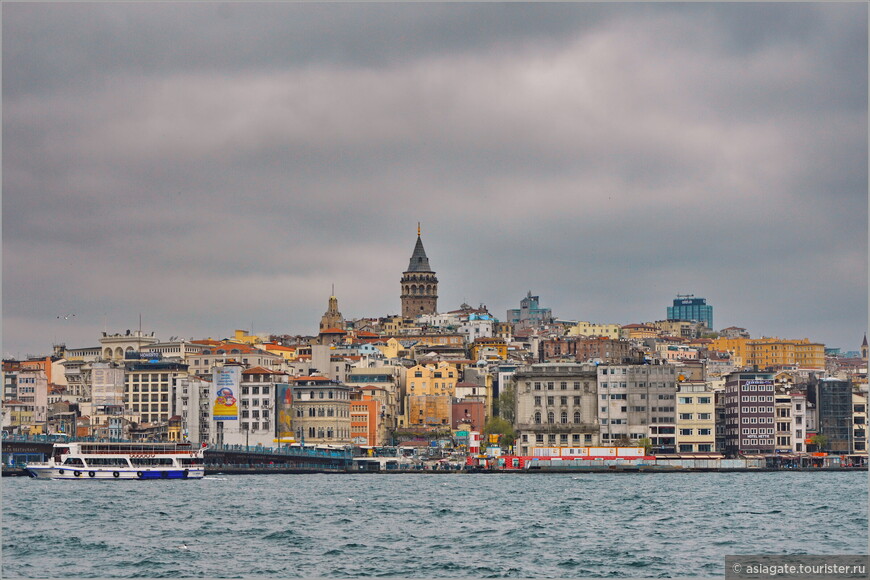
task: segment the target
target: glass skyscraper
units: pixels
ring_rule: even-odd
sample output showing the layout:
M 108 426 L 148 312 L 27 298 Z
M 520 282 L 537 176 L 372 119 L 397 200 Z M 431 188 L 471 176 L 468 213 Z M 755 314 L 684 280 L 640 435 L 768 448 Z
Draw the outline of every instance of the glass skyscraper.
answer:
M 704 323 L 709 329 L 713 330 L 713 310 L 712 306 L 706 304 L 706 298 L 696 298 L 692 295 L 678 295 L 673 301 L 673 306 L 667 307 L 667 320 L 695 321 Z

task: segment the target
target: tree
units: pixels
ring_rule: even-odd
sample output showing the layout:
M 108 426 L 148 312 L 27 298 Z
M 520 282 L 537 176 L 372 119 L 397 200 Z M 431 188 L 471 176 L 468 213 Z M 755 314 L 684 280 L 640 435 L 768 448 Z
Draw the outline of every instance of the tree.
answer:
M 613 442 L 614 446 L 619 447 L 632 447 L 637 445 L 626 435 L 622 435 Z
M 817 434 L 810 438 L 810 443 L 816 446 L 816 451 L 820 452 L 824 450 L 827 446 L 829 441 L 827 436 L 821 434 Z
M 516 384 L 512 379 L 501 391 L 496 401 L 495 415 L 506 420 L 512 426 L 515 422 Z
M 642 438 L 637 440 L 635 445 L 638 447 L 644 447 L 644 455 L 649 455 L 652 449 L 652 443 L 651 439 L 647 438 Z
M 495 434 L 499 435 L 499 441 L 501 446 L 506 448 L 513 444 L 516 438 L 516 435 L 512 424 L 502 417 L 491 417 L 485 424 L 482 435 L 484 444 L 488 444 L 490 434 Z

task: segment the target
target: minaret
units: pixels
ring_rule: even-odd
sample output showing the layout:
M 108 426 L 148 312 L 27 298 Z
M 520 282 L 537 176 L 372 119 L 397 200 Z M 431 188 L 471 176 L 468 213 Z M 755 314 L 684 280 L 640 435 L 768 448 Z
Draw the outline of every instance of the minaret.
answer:
M 403 274 L 401 281 L 401 294 L 402 316 L 406 318 L 412 318 L 424 314 L 437 314 L 437 286 L 438 280 L 430 266 L 421 239 L 420 225 L 418 221 L 418 235 L 408 268 Z
M 861 357 L 864 361 L 868 361 L 868 351 L 870 351 L 870 347 L 868 347 L 868 342 L 866 332 L 861 346 Z
M 333 293 L 329 298 L 328 305 L 328 309 L 321 319 L 320 328 L 321 331 L 331 328 L 336 328 L 344 330 L 345 326 L 345 322 L 342 315 L 338 309 L 338 304 L 337 299 L 334 294 L 334 284 L 332 289 Z

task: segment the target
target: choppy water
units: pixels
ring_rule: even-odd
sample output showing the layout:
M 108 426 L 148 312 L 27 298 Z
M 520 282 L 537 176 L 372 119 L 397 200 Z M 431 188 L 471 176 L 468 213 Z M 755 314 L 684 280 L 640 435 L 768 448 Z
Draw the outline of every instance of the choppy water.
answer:
M 24 478 L 2 479 L 2 578 L 354 577 L 379 576 L 410 578 L 483 577 L 707 577 L 724 575 L 724 556 L 738 554 L 864 554 L 868 544 L 868 479 L 866 473 L 530 474 L 516 475 L 458 474 L 213 476 L 200 481 L 41 481 Z

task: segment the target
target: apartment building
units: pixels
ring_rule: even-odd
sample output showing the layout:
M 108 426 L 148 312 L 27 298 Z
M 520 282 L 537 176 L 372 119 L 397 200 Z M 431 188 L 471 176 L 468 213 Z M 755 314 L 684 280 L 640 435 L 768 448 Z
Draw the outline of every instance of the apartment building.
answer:
M 600 425 L 600 440 L 602 445 L 610 445 L 625 441 L 634 442 L 643 438 L 650 438 L 654 453 L 676 453 L 676 411 L 677 375 L 675 366 L 662 364 L 658 365 L 600 365 L 597 369 L 598 395 L 598 418 Z
M 521 455 L 532 455 L 536 447 L 599 446 L 599 427 L 597 419 L 597 373 L 595 365 L 570 363 L 540 363 L 517 368 L 511 380 L 515 386 L 515 423 L 517 439 L 515 445 Z

